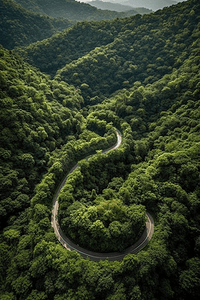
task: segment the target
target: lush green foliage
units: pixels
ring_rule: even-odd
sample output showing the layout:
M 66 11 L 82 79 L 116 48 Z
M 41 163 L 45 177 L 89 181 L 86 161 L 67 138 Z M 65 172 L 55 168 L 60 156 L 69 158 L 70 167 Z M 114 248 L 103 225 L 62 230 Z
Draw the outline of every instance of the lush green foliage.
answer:
M 31 12 L 25 9 L 14 1 L 12 0 L 0 0 L 0 43 L 8 49 L 12 49 L 16 46 L 27 46 L 31 43 L 47 38 L 51 36 L 57 32 L 62 31 L 67 28 L 73 25 L 73 23 L 65 19 L 58 18 L 54 18 L 46 16 Z
M 183 3 L 145 17 L 137 16 L 130 19 L 99 23 L 79 23 L 72 31 L 87 25 L 88 35 L 103 25 L 102 37 L 107 26 L 123 36 L 121 43 L 129 39 L 128 25 L 134 23 L 138 25 L 129 29 L 143 34 L 142 23 L 146 28 L 146 36 L 154 37 L 152 30 L 157 30 L 157 41 L 155 38 L 155 58 L 158 54 L 164 60 L 149 71 L 153 78 L 145 75 L 147 61 L 136 76 L 134 72 L 130 73 L 129 83 L 112 95 L 109 89 L 107 99 L 103 90 L 102 71 L 109 73 L 110 65 L 99 67 L 92 84 L 85 80 L 90 77 L 86 72 L 84 77 L 78 73 L 80 82 L 76 86 L 70 85 L 71 78 L 65 75 L 63 70 L 58 72 L 60 75 L 53 79 L 23 61 L 17 54 L 0 47 L 0 199 L 1 226 L 0 243 L 0 298 L 8 300 L 30 300 L 34 299 L 67 300 L 89 299 L 94 300 L 150 300 L 154 299 L 179 300 L 198 300 L 200 287 L 200 184 L 199 180 L 200 168 L 200 73 L 199 0 L 190 0 Z M 124 229 L 128 217 L 138 229 L 142 227 L 145 210 L 149 211 L 154 217 L 155 231 L 150 243 L 136 255 L 129 254 L 121 261 L 110 262 L 106 260 L 98 262 L 83 258 L 77 252 L 66 250 L 58 241 L 51 226 L 51 216 L 52 200 L 58 185 L 78 159 L 81 167 L 69 176 L 59 196 L 60 207 L 59 218 L 62 228 L 76 240 L 89 247 L 96 247 L 95 242 L 96 237 L 101 240 L 102 251 L 107 251 L 109 242 L 105 237 L 113 234 L 112 243 L 117 247 L 117 241 L 125 247 L 126 241 L 122 235 L 129 234 L 130 230 Z M 116 142 L 115 127 L 122 131 L 123 139 L 121 147 L 103 155 L 99 151 L 89 160 L 82 159 L 99 149 L 108 148 Z M 118 51 L 117 45 L 124 46 L 114 38 L 110 45 L 99 46 L 90 55 L 102 55 L 102 49 Z M 147 44 L 149 48 L 142 52 L 144 45 L 140 44 L 137 52 L 142 62 L 145 57 L 150 61 L 151 44 Z M 84 70 L 87 58 L 80 55 L 80 70 Z M 116 69 L 115 78 L 126 69 L 123 63 L 122 68 Z M 111 88 L 115 81 L 106 76 Z M 67 62 L 66 73 L 74 63 Z M 88 227 L 94 236 L 86 243 L 86 239 L 90 239 Z M 164 30 L 169 43 L 168 49 L 164 37 Z M 62 35 L 70 34 L 70 30 Z
M 79 164 L 80 168 L 75 171 L 71 174 L 59 196 L 59 221 L 64 232 L 69 236 L 77 243 L 82 246 L 99 252 L 105 252 L 120 251 L 130 246 L 140 238 L 144 230 L 145 222 L 145 209 L 143 206 L 134 204 L 130 205 L 126 205 L 126 197 L 120 197 L 117 192 L 130 171 L 130 161 L 127 161 L 126 153 L 128 154 L 126 139 L 126 134 L 124 134 L 123 146 L 120 150 L 116 150 L 112 153 L 103 154 L 99 153 L 88 160 L 82 160 Z M 130 150 L 131 144 L 128 144 Z
M 119 20 L 112 21 L 115 25 L 112 30 L 112 23 L 104 21 L 100 23 L 96 22 L 79 22 L 71 28 L 67 30 L 62 34 L 55 34 L 52 38 L 39 42 L 32 44 L 26 48 L 18 49 L 18 52 L 30 63 L 38 67 L 43 71 L 49 74 L 55 75 L 56 71 L 61 68 L 66 64 L 83 56 L 93 49 L 97 47 L 111 43 L 117 35 L 119 31 L 115 31 L 115 27 L 118 26 L 120 31 L 121 27 L 119 24 L 123 21 Z M 48 56 L 45 54 L 48 53 Z
M 122 20 L 121 29 L 118 35 L 108 45 L 98 48 L 96 48 L 77 60 L 70 63 L 57 72 L 57 79 L 69 82 L 76 86 L 80 86 L 84 81 L 88 86 L 87 94 L 92 98 L 104 96 L 108 97 L 115 91 L 124 87 L 131 87 L 137 80 L 145 84 L 152 83 L 160 78 L 167 73 L 171 73 L 173 68 L 177 68 L 182 64 L 183 60 L 187 58 L 191 51 L 190 47 L 196 38 L 193 34 L 198 28 L 200 10 L 193 2 L 190 2 L 178 7 L 175 11 L 173 7 L 165 9 L 154 14 L 134 17 Z
M 80 245 L 91 250 L 99 252 L 106 252 L 121 251 L 134 244 L 141 236 L 145 228 L 145 210 L 143 206 L 134 204 L 129 206 L 123 205 L 122 201 L 112 198 L 109 201 L 108 198 L 104 199 L 104 197 L 95 197 L 93 205 L 85 204 L 79 202 L 75 202 L 71 205 L 67 202 L 68 207 L 66 208 L 65 195 L 62 199 L 64 204 L 63 206 L 64 210 L 62 214 L 62 208 L 61 206 L 60 221 L 61 227 L 67 235 L 70 238 Z M 66 188 L 70 188 L 68 184 Z M 69 196 L 67 192 L 67 199 Z
M 97 21 L 102 20 L 110 20 L 116 18 L 120 18 L 130 16 L 137 14 L 137 11 L 133 10 L 126 12 L 107 11 L 103 11 L 83 2 L 79 2 L 74 0 L 28 0 L 30 1 L 24 0 L 14 0 L 19 3 L 27 9 L 35 11 L 53 17 L 60 17 L 65 18 L 69 20 L 76 21 L 82 21 L 86 20 L 90 21 L 93 20 Z
M 107 97 L 116 91 L 124 87 L 131 87 L 137 80 L 144 84 L 153 83 L 167 73 L 171 73 L 174 68 L 178 68 L 189 55 L 191 52 L 191 46 L 196 38 L 193 34 L 198 30 L 199 14 L 199 7 L 193 2 L 189 1 L 181 5 L 174 7 L 164 9 L 153 14 L 133 17 L 109 22 L 91 23 L 79 23 L 69 30 L 62 36 L 56 36 L 51 39 L 32 45 L 20 53 L 28 62 L 40 68 L 41 70 L 50 74 L 55 74 L 56 70 L 60 69 L 57 74 L 57 79 L 66 81 L 82 89 L 85 100 L 92 100 L 99 102 L 101 98 Z M 82 86 L 83 82 L 88 85 Z M 45 55 L 48 51 L 48 57 Z
M 29 205 L 35 184 L 41 179 L 41 175 L 46 169 L 50 151 L 66 142 L 68 137 L 65 134 L 75 133 L 79 122 L 75 116 L 80 105 L 83 100 L 81 96 L 76 92 L 75 88 L 63 82 L 62 84 L 55 81 L 50 81 L 48 77 L 35 70 L 29 66 L 24 64 L 20 57 L 16 57 L 1 49 L 1 55 L 0 60 L 1 72 L 0 76 L 1 86 L 1 138 L 1 143 L 0 153 L 2 167 L 1 172 L 1 222 L 14 211 L 18 211 Z M 65 105 L 61 105 L 58 100 L 64 104 Z
M 77 111 L 80 109 L 83 99 L 75 88 L 64 82 L 60 83 L 54 80 L 52 81 L 45 75 L 23 63 L 20 57 L 16 57 L 1 49 L 1 56 L 0 61 L 1 71 L 0 75 L 1 85 L 1 128 L 1 140 L 0 156 L 2 168 L 1 169 L 1 222 L 4 222 L 11 213 L 21 210 L 28 206 L 36 183 L 41 179 L 41 175 L 46 171 L 51 152 L 65 144 L 65 149 L 63 152 L 68 150 L 71 155 L 68 164 L 65 160 L 66 170 L 77 158 L 81 158 L 85 154 L 92 153 L 98 146 L 108 147 L 115 142 L 115 137 L 103 138 L 102 141 L 98 134 L 91 134 L 87 143 L 83 138 L 91 132 L 85 129 L 86 119 Z M 55 185 L 63 175 L 63 168 L 54 162 L 52 169 L 40 188 L 40 196 L 37 196 L 44 202 L 54 191 Z M 44 193 L 45 184 L 51 177 L 52 190 Z M 109 127 L 100 132 L 102 135 L 108 131 Z M 78 146 L 75 145 L 78 138 Z M 50 174 L 54 171 L 56 175 Z M 82 140 L 79 134 L 82 134 Z

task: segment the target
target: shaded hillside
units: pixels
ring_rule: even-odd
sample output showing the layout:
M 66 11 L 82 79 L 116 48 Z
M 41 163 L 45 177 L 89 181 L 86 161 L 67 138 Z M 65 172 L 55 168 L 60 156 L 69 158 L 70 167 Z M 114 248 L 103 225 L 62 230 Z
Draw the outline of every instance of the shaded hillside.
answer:
M 200 275 L 199 271 L 200 261 L 200 237 L 199 233 L 200 225 L 200 201 L 199 184 L 200 158 L 199 154 L 200 140 L 199 132 L 200 128 L 200 87 L 199 83 L 200 75 L 200 47 L 199 30 L 196 30 L 196 39 L 191 48 L 191 54 L 188 59 L 184 60 L 180 68 L 173 71 L 171 75 L 166 75 L 161 79 L 153 84 L 142 85 L 138 82 L 129 90 L 123 90 L 117 95 L 90 109 L 90 117 L 108 120 L 111 115 L 111 111 L 130 124 L 133 134 L 130 140 L 134 149 L 126 160 L 132 160 L 132 171 L 125 182 L 121 186 L 118 193 L 115 189 L 115 185 L 111 183 L 113 191 L 104 191 L 103 196 L 108 194 L 117 193 L 117 197 L 126 203 L 144 205 L 155 213 L 156 227 L 156 232 L 153 238 L 154 242 L 145 251 L 138 254 L 136 258 L 140 260 L 137 273 L 134 266 L 127 278 L 142 278 L 138 280 L 138 299 L 189 299 L 194 299 L 198 296 Z M 124 127 L 128 130 L 128 126 L 124 123 Z M 141 263 L 140 258 L 146 260 Z M 171 264 L 168 260 L 170 255 Z M 152 282 L 148 281 L 151 276 Z M 146 268 L 148 264 L 148 272 Z
M 151 84 L 142 84 L 138 81 L 97 105 L 80 108 L 83 100 L 78 90 L 66 83 L 50 79 L 2 47 L 0 52 L 1 108 L 1 162 L 1 220 L 3 220 L 0 244 L 0 295 L 1 299 L 18 300 L 47 299 L 86 299 L 99 300 L 130 299 L 147 300 L 152 299 L 181 300 L 198 300 L 200 276 L 200 187 L 199 183 L 200 161 L 199 151 L 200 143 L 200 75 L 199 71 L 200 59 L 200 45 L 198 27 L 193 34 L 193 41 L 188 58 L 183 58 L 178 67 Z M 95 262 L 83 258 L 77 253 L 63 248 L 57 240 L 51 227 L 51 212 L 52 200 L 58 184 L 75 160 L 91 151 L 114 142 L 114 129 L 112 123 L 121 130 L 123 137 L 122 147 L 104 155 L 99 153 L 88 161 L 82 159 L 79 169 L 71 174 L 63 189 L 59 200 L 62 205 L 60 215 L 62 226 L 67 225 L 68 219 L 62 216 L 63 211 L 71 212 L 71 231 L 78 228 L 82 239 L 87 239 L 85 228 L 92 222 L 92 231 L 101 237 L 105 230 L 101 223 L 95 221 L 95 205 L 104 222 L 117 217 L 110 231 L 115 237 L 120 236 L 122 226 L 121 207 L 144 207 L 154 215 L 155 231 L 149 244 L 136 255 L 129 254 L 121 261 L 110 262 L 106 261 Z M 132 209 L 132 218 L 138 217 Z
M 131 16 L 138 13 L 133 9 L 127 12 L 102 11 L 88 4 L 82 2 L 78 2 L 74 0 L 34 0 L 30 1 L 20 0 L 14 0 L 19 3 L 27 9 L 35 11 L 53 17 L 62 17 L 73 21 L 96 20 L 94 21 L 106 20 L 110 20 L 115 18 L 119 18 Z
M 121 29 L 124 25 L 124 19 L 118 19 L 111 22 L 102 21 L 100 22 L 79 22 L 71 28 L 62 33 L 54 35 L 52 38 L 39 42 L 32 44 L 26 48 L 20 48 L 16 50 L 29 63 L 38 67 L 43 71 L 54 76 L 58 69 L 60 69 L 66 64 L 83 56 L 89 52 L 97 47 L 108 44 L 114 41 Z
M 102 25 L 100 44 L 105 38 L 105 43 L 69 65 L 53 79 L 27 63 L 17 54 L 0 46 L 0 220 L 1 224 L 0 239 L 0 300 L 117 300 L 178 300 L 195 300 L 199 298 L 200 282 L 200 72 L 199 0 L 189 1 L 151 15 L 110 22 L 83 22 L 65 32 L 63 36 L 70 37 L 69 41 L 74 41 L 74 33 L 85 34 L 82 44 L 85 52 L 92 41 L 87 36 L 94 37 Z M 150 212 L 154 219 L 154 232 L 150 241 L 138 254 L 128 254 L 120 261 L 103 261 L 95 262 L 84 258 L 77 252 L 66 249 L 58 241 L 51 225 L 52 202 L 58 186 L 63 181 L 63 187 L 59 195 L 59 225 L 77 242 L 98 250 L 117 249 L 122 252 L 136 225 L 137 234 L 145 222 L 145 211 Z M 116 143 L 116 128 L 121 131 L 122 143 L 119 148 L 102 155 L 101 150 Z M 114 91 L 120 87 L 123 71 L 129 72 L 125 62 L 131 70 L 128 81 L 123 82 L 123 88 L 110 95 L 112 86 Z M 78 160 L 79 168 L 69 174 L 65 184 L 63 179 Z M 104 76 L 115 62 L 117 66 L 112 73 L 114 77 Z M 135 61 L 140 72 L 130 66 L 129 58 Z M 60 48 L 64 41 L 61 35 L 57 35 L 57 44 Z M 156 60 L 155 66 L 150 65 L 145 69 L 147 62 Z M 71 79 L 69 67 L 79 72 L 73 74 Z M 86 82 L 91 76 L 90 67 L 95 76 L 93 80 Z M 51 44 L 49 38 L 44 49 L 50 49 Z M 75 79 L 79 79 L 75 86 L 68 84 Z M 83 159 L 93 153 L 97 153 L 89 159 Z
M 196 1 L 190 1 L 183 4 L 168 8 L 150 15 L 139 16 L 133 17 L 124 21 L 124 25 L 116 38 L 109 44 L 93 50 L 86 55 L 58 70 L 56 77 L 59 80 L 63 80 L 71 83 L 78 87 L 82 84 L 86 84 L 83 88 L 83 95 L 87 97 L 87 101 L 92 98 L 95 101 L 100 101 L 101 96 L 108 96 L 115 91 L 124 87 L 130 87 L 136 81 L 140 81 L 145 84 L 154 82 L 166 74 L 171 73 L 173 68 L 178 68 L 184 60 L 190 55 L 191 49 L 190 47 L 196 38 L 196 33 L 199 29 L 199 24 L 200 4 Z
M 1 200 L 0 207 L 1 221 L 0 225 L 1 227 L 11 214 L 22 210 L 30 204 L 30 198 L 33 194 L 35 186 L 41 178 L 42 174 L 47 171 L 51 152 L 57 148 L 67 144 L 70 140 L 70 148 L 76 145 L 76 139 L 79 140 L 78 144 L 84 143 L 85 153 L 93 152 L 100 139 L 98 134 L 93 134 L 87 129 L 88 139 L 88 144 L 78 136 L 85 130 L 85 118 L 78 113 L 84 100 L 75 88 L 64 82 L 59 83 L 55 80 L 50 80 L 48 76 L 41 73 L 37 70 L 22 61 L 21 57 L 11 54 L 1 46 L 0 51 L 0 83 L 1 87 L 0 94 L 0 129 L 1 133 L 0 140 L 0 165 L 1 163 L 0 176 L 1 180 L 0 187 L 0 196 Z M 84 154 L 84 150 L 81 154 L 73 149 L 73 155 L 71 152 L 69 166 L 67 162 L 65 168 L 68 169 L 74 161 L 74 155 L 80 157 Z M 106 144 L 107 140 L 103 139 L 104 142 L 103 147 L 109 147 L 113 142 L 111 137 L 110 143 Z M 90 139 L 94 138 L 93 145 L 89 144 Z M 102 135 L 109 130 L 103 128 Z M 62 177 L 62 172 L 55 181 Z M 61 168 L 60 171 L 65 170 Z
M 192 44 L 193 40 L 191 34 L 198 24 L 199 4 L 194 1 L 190 1 L 183 4 L 168 8 L 149 15 L 139 16 L 107 22 L 93 23 L 79 23 L 71 29 L 64 33 L 53 37 L 51 39 L 34 44 L 19 52 L 28 62 L 38 67 L 44 72 L 54 75 L 58 69 L 65 67 L 59 73 L 62 79 L 69 81 L 77 86 L 84 82 L 92 88 L 92 92 L 89 96 L 95 96 L 99 91 L 98 84 L 102 85 L 100 93 L 108 95 L 116 90 L 132 83 L 137 80 L 151 82 L 165 74 L 171 72 L 172 68 L 178 66 L 177 56 L 182 54 L 182 59 L 188 56 L 188 47 Z M 90 53 L 95 47 L 99 47 L 102 45 L 106 45 L 101 48 L 97 48 Z M 73 60 L 77 61 L 70 64 Z M 98 80 L 101 75 L 101 81 Z M 110 82 L 114 80 L 114 84 Z M 86 57 L 83 56 L 89 53 Z
M 25 9 L 14 1 L 10 0 L 0 0 L 0 43 L 8 49 L 12 49 L 16 46 L 26 46 L 36 41 L 45 39 L 51 36 L 57 32 L 62 31 L 67 28 L 73 25 L 73 23 L 65 19 L 57 18 L 52 18 L 47 16 L 43 16 L 29 11 Z
M 90 1 L 89 4 L 98 8 L 99 9 L 106 10 L 110 10 L 120 12 L 131 10 L 133 9 L 133 7 L 126 5 L 128 6 L 119 3 L 109 2 L 107 2 L 99 0 L 94 0 L 96 1 Z M 137 13 L 142 14 L 147 14 L 152 12 L 153 11 L 142 7 L 134 7 L 134 9 Z
M 0 129 L 1 133 L 0 140 L 0 156 L 1 170 L 0 174 L 1 178 L 0 190 L 1 206 L 0 212 L 1 216 L 1 226 L 13 212 L 17 213 L 30 205 L 30 199 L 36 184 L 41 178 L 42 174 L 46 171 L 50 152 L 67 141 L 67 134 L 75 134 L 76 130 L 77 121 L 74 117 L 83 100 L 81 96 L 75 92 L 75 88 L 65 83 L 61 84 L 55 81 L 50 81 L 48 77 L 23 62 L 21 58 L 10 54 L 1 47 L 0 50 L 0 81 L 1 89 L 0 94 L 1 116 Z M 65 105 L 61 105 L 62 99 L 65 98 Z
M 137 81 L 129 88 L 124 88 L 116 93 L 110 98 L 105 100 L 101 103 L 91 106 L 90 111 L 93 117 L 98 116 L 98 118 L 102 119 L 112 112 L 130 124 L 131 128 L 134 133 L 134 139 L 141 139 L 141 137 L 148 136 L 149 132 L 152 132 L 156 139 L 160 136 L 165 136 L 166 141 L 170 134 L 176 127 L 183 126 L 185 121 L 189 122 L 188 118 L 184 119 L 184 105 L 191 103 L 192 107 L 197 109 L 193 116 L 198 118 L 199 102 L 199 80 L 200 76 L 199 69 L 200 47 L 199 30 L 197 29 L 194 33 L 195 40 L 190 49 L 190 54 L 188 59 L 184 59 L 178 69 L 174 68 L 171 74 L 166 74 L 160 79 L 151 84 L 147 83 L 147 84 Z M 185 127 L 186 131 L 184 135 L 184 129 L 181 131 L 183 136 L 188 136 L 188 132 L 194 133 L 194 136 L 198 131 L 199 124 L 198 121 L 191 124 L 191 128 Z M 160 116 L 162 120 L 158 121 L 157 134 L 153 133 L 157 121 Z M 169 138 L 171 145 L 171 151 L 173 148 L 173 138 Z M 183 106 L 177 114 L 175 112 L 182 104 Z M 141 159 L 144 150 L 141 149 L 141 155 L 137 152 Z M 192 129 L 194 125 L 197 129 Z M 174 146 L 177 141 L 174 140 Z M 176 146 L 178 150 L 179 143 Z M 188 122 L 186 126 L 190 126 Z M 180 132 L 178 128 L 176 132 Z M 164 148 L 164 143 L 161 144 Z

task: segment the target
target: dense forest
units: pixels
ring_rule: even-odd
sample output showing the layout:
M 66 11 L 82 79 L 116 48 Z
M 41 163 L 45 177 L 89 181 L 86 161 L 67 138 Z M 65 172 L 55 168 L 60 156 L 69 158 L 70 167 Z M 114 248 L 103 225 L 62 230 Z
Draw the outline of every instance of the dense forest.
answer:
M 84 81 L 88 86 L 87 94 L 92 98 L 104 96 L 108 96 L 115 91 L 125 87 L 130 87 L 136 81 L 140 81 L 145 84 L 154 82 L 173 69 L 179 67 L 183 60 L 187 58 L 190 52 L 190 46 L 194 40 L 192 33 L 198 22 L 198 12 L 193 14 L 190 7 L 185 4 L 178 4 L 175 11 L 173 7 L 164 9 L 153 14 L 121 19 L 116 19 L 109 22 L 101 21 L 100 23 L 94 22 L 80 22 L 62 34 L 55 35 L 51 38 L 43 41 L 32 44 L 26 48 L 18 51 L 28 62 L 38 67 L 44 72 L 53 75 L 57 72 L 57 78 L 66 80 L 79 88 Z
M 121 12 L 106 10 L 97 9 L 97 8 L 90 5 L 82 2 L 78 2 L 74 0 L 18 0 L 14 0 L 20 4 L 27 9 L 38 13 L 47 15 L 53 17 L 60 17 L 74 21 L 82 21 L 87 20 L 89 21 L 94 20 L 98 21 L 103 20 L 110 20 L 114 18 L 120 18 L 128 16 L 136 15 L 138 12 L 132 8 L 131 10 L 125 12 Z
M 200 78 L 200 4 L 198 0 L 189 0 L 150 14 L 106 21 L 85 21 L 74 24 L 62 32 L 56 32 L 64 29 L 62 19 L 55 19 L 26 10 L 12 1 L 1 0 L 0 5 L 6 9 L 2 23 L 10 34 L 0 47 L 0 250 L 0 299 L 5 300 L 151 300 L 197 300 L 200 292 Z M 80 253 L 65 249 L 58 241 L 51 224 L 51 215 L 53 199 L 62 180 L 78 161 L 79 167 L 69 175 L 58 197 L 59 203 L 58 220 L 62 229 L 70 239 L 88 249 L 99 252 L 123 251 L 138 239 L 144 230 L 147 210 L 153 217 L 155 226 L 153 236 L 147 245 L 136 254 L 128 254 L 123 259 L 114 261 L 104 260 L 97 262 L 82 257 Z M 50 37 L 33 43 L 28 33 L 28 20 L 37 20 L 38 24 L 46 24 Z M 103 154 L 101 150 L 110 148 L 117 142 L 116 129 L 120 130 L 123 139 L 120 147 Z M 13 23 L 10 28 L 7 24 L 13 13 Z M 36 2 L 53 4 L 52 0 L 41 1 Z M 81 3 L 76 2 L 78 15 L 78 7 L 82 8 Z M 26 3 L 35 6 L 36 0 Z M 24 34 L 18 42 L 15 37 Z M 40 25 L 35 37 L 40 34 Z
M 12 0 L 0 0 L 0 43 L 8 49 L 12 49 L 17 46 L 27 46 L 31 43 L 50 37 L 57 32 L 63 31 L 65 29 L 73 25 L 74 22 L 68 21 L 67 19 L 59 18 L 54 18 L 29 11 L 25 9 L 14 1 Z

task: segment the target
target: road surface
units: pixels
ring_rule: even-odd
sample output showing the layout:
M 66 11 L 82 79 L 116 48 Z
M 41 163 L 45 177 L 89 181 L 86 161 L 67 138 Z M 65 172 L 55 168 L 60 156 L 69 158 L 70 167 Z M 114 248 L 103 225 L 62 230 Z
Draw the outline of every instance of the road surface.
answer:
M 58 196 L 67 179 L 67 175 L 60 185 L 53 200 L 53 205 L 51 223 L 55 233 L 57 237 L 60 242 L 66 249 L 70 250 L 74 250 L 80 253 L 84 258 L 88 257 L 94 261 L 98 261 L 108 259 L 109 261 L 120 260 L 128 254 L 134 254 L 138 253 L 141 249 L 145 247 L 150 240 L 153 234 L 154 230 L 154 224 L 153 219 L 149 213 L 146 214 L 147 218 L 146 227 L 140 239 L 133 245 L 127 248 L 123 252 L 100 253 L 87 250 L 72 242 L 69 238 L 65 236 L 60 227 L 58 221 L 57 217 L 59 205 L 58 200 Z M 122 138 L 120 132 L 116 130 L 117 138 L 117 143 L 113 147 L 101 152 L 106 153 L 111 150 L 118 148 L 121 144 Z M 69 174 L 78 167 L 78 163 L 70 170 Z

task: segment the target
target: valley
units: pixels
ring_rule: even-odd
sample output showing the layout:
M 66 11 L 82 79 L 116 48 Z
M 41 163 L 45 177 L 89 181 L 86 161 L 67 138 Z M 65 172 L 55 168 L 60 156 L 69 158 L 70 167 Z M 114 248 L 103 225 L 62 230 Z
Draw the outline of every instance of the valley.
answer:
M 1 0 L 0 43 L 0 243 L 0 299 L 5 300 L 160 300 L 195 300 L 199 298 L 200 282 L 200 189 L 199 181 L 200 159 L 200 5 L 199 0 L 190 0 L 171 5 L 150 13 L 126 15 L 117 12 L 101 11 L 87 4 L 71 0 L 49 0 L 9 1 Z M 68 238 L 63 243 L 59 243 L 58 234 L 60 230 Z

